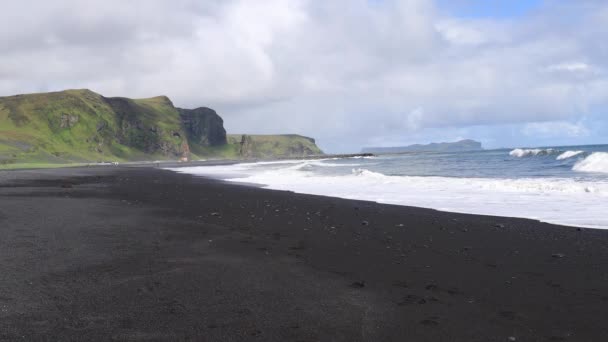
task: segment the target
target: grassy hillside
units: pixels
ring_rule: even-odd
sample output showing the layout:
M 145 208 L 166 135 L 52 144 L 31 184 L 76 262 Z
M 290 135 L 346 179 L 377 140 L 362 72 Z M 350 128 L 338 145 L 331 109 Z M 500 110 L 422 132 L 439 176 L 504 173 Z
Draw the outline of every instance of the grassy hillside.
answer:
M 0 168 L 7 169 L 12 168 L 49 166 L 103 161 L 176 160 L 187 156 L 191 159 L 210 158 L 286 158 L 322 154 L 313 139 L 297 135 L 232 135 L 227 138 L 222 118 L 210 108 L 182 109 L 175 108 L 169 98 L 162 96 L 146 99 L 108 98 L 85 89 L 57 92 L 0 97 Z
M 228 142 L 238 153 L 242 158 L 277 158 L 300 157 L 324 154 L 315 143 L 314 139 L 298 135 L 242 135 L 228 134 Z
M 68 90 L 59 92 L 0 97 L 0 164 L 23 163 L 64 163 L 109 160 L 140 160 L 154 158 L 177 158 L 189 149 L 180 123 L 179 114 L 167 97 L 134 100 L 123 98 L 107 98 L 88 90 Z

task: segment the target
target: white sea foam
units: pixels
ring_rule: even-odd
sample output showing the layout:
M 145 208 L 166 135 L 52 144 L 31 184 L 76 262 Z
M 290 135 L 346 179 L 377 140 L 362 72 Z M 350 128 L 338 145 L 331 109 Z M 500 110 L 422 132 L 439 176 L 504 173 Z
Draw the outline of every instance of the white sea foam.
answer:
M 595 152 L 590 155 L 584 159 L 576 163 L 573 168 L 574 171 L 585 172 L 608 173 L 608 152 Z
M 240 164 L 228 166 L 195 167 L 174 169 L 175 171 L 201 175 L 216 176 L 236 182 L 263 184 L 271 189 L 284 190 L 352 199 L 368 200 L 383 203 L 423 207 L 455 212 L 503 216 L 531 218 L 547 222 L 567 225 L 602 228 L 608 229 L 608 218 L 605 214 L 608 197 L 608 181 L 580 181 L 568 178 L 524 178 L 520 179 L 389 176 L 362 168 L 354 168 L 350 174 L 336 176 L 316 174 L 300 167 L 312 161 L 300 162 L 300 164 L 268 167 L 258 164 Z M 608 153 L 590 155 L 580 168 L 608 167 Z
M 374 159 L 378 157 L 371 155 L 373 156 L 359 156 L 347 157 L 350 159 Z
M 558 156 L 556 159 L 557 160 L 563 160 L 571 158 L 579 155 L 584 153 L 584 151 L 566 151 Z
M 520 157 L 518 158 L 524 157 L 541 156 L 554 154 L 562 152 L 554 149 L 522 149 L 518 148 L 513 150 L 509 153 L 509 154 L 514 157 Z
M 379 178 L 386 177 L 388 177 L 381 173 L 375 172 L 362 168 L 358 168 L 356 169 L 352 169 L 351 173 L 354 175 L 359 176 L 363 176 Z
M 332 163 L 324 162 L 321 162 L 317 163 L 313 163 L 313 165 L 324 167 L 347 167 L 360 166 L 363 164 L 357 163 Z

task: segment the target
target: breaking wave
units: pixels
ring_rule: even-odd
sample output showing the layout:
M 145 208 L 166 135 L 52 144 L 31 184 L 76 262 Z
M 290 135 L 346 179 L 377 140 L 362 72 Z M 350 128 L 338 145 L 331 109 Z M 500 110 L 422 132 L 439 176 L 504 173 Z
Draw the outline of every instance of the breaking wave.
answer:
M 576 163 L 573 168 L 574 171 L 587 172 L 608 173 L 608 152 L 595 152 L 590 155 L 584 159 Z
M 360 168 L 356 169 L 352 169 L 352 171 L 351 173 L 356 176 L 364 176 L 377 178 L 386 177 L 390 177 L 380 173 L 371 171 L 366 169 Z
M 557 150 L 553 149 L 522 149 L 518 148 L 513 150 L 508 154 L 511 156 L 520 158 L 522 157 L 543 156 L 557 154 L 561 153 L 562 151 Z
M 420 159 L 397 157 L 368 161 L 360 159 L 339 160 L 304 160 L 177 168 L 172 170 L 198 175 L 210 176 L 233 182 L 256 184 L 272 189 L 401 205 L 431 208 L 447 211 L 489 215 L 524 217 L 559 224 L 608 229 L 608 218 L 605 214 L 608 197 L 608 152 L 591 152 L 556 148 L 552 149 L 517 149 L 510 152 L 516 157 L 549 156 L 533 158 L 539 162 L 514 163 L 518 168 L 525 167 L 543 171 L 517 173 L 517 169 L 502 168 L 503 164 L 491 165 L 484 169 L 494 171 L 488 176 L 484 173 L 470 174 L 466 177 L 454 177 L 449 174 L 414 173 L 419 169 L 435 166 L 430 164 L 420 163 Z M 437 163 L 443 162 L 460 173 L 463 167 L 471 165 L 442 157 Z M 505 151 L 488 155 L 494 163 L 504 162 Z M 404 172 L 413 171 L 411 176 Z
M 584 151 L 566 151 L 558 156 L 556 159 L 557 160 L 563 160 L 571 158 L 579 155 L 585 153 Z
M 352 175 L 365 178 L 368 182 L 379 182 L 384 184 L 405 185 L 416 185 L 423 189 L 443 189 L 467 188 L 471 190 L 475 189 L 484 191 L 488 190 L 515 193 L 515 192 L 544 194 L 557 193 L 566 194 L 564 193 L 577 194 L 594 193 L 608 196 L 608 184 L 602 183 L 581 182 L 568 179 L 554 179 L 532 178 L 509 179 L 493 178 L 462 178 L 419 176 L 391 176 L 365 169 L 352 169 Z
M 586 153 L 583 151 L 578 150 L 576 151 L 569 151 L 571 150 L 566 151 L 555 149 L 550 148 L 546 149 L 522 149 L 518 148 L 511 151 L 508 155 L 519 158 L 541 156 L 558 155 L 556 160 L 565 160 Z

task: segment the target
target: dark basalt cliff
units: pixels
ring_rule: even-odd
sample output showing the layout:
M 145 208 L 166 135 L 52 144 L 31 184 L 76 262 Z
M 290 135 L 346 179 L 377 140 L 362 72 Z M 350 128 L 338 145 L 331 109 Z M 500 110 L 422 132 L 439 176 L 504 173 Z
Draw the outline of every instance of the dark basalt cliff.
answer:
M 204 107 L 193 109 L 188 109 L 176 108 L 179 112 L 183 128 L 185 129 L 189 143 L 194 144 L 198 144 L 202 146 L 219 146 L 227 143 L 226 132 L 223 125 L 223 119 L 212 109 Z

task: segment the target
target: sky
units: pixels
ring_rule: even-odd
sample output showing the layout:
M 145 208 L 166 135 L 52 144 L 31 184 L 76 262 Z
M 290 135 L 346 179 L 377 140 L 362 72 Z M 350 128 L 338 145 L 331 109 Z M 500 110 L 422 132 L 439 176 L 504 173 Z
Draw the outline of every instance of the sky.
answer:
M 481 141 L 487 148 L 608 143 L 608 1 L 598 0 L 264 0 L 88 0 L 24 0 L 7 2 L 0 14 L 0 96 L 86 87 L 106 96 L 149 97 L 167 94 L 177 106 L 188 108 L 207 106 L 218 110 L 229 133 L 275 134 L 296 133 L 314 137 L 325 152 L 356 152 L 366 146 L 395 146 L 470 138 Z

